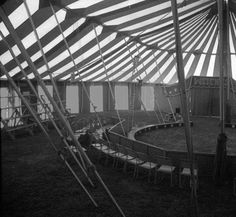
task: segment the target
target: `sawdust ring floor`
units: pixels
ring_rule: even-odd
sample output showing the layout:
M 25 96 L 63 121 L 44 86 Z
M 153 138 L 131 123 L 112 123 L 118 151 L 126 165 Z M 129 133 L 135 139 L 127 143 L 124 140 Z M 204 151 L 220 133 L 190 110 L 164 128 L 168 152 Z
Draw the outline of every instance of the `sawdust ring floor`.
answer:
M 193 144 L 194 152 L 207 153 L 215 153 L 217 137 L 220 131 L 219 126 L 219 119 L 215 118 L 199 118 L 194 117 L 196 118 L 192 118 L 193 124 L 192 130 Z M 167 128 L 159 129 L 152 131 L 145 132 L 134 137 L 138 140 L 146 142 L 150 144 L 170 150 L 183 151 L 187 151 L 185 139 L 184 127 L 176 127 L 172 128 Z M 228 139 L 227 144 L 227 153 L 229 154 L 236 155 L 236 129 L 230 128 L 225 128 Z

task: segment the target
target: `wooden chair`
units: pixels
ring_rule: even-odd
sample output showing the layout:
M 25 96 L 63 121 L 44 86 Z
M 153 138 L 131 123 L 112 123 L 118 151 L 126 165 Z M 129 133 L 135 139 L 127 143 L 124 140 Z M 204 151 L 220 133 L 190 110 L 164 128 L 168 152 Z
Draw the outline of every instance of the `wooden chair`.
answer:
M 141 152 L 137 152 L 137 157 L 142 161 L 144 162 L 140 164 L 139 164 L 136 169 L 136 178 L 138 178 L 139 173 L 139 169 L 140 169 L 148 171 L 148 182 L 150 182 L 152 173 L 152 171 L 154 171 L 157 166 L 157 164 L 152 162 L 151 161 L 150 157 L 145 153 Z
M 173 164 L 172 160 L 170 158 L 162 157 L 157 156 L 156 161 L 156 162 L 159 166 L 158 165 L 155 169 L 155 177 L 154 181 L 156 184 L 157 180 L 157 175 L 160 174 L 165 174 L 170 175 L 170 185 L 173 186 L 173 180 L 174 172 L 176 167 Z
M 112 165 L 114 168 L 117 158 L 117 156 L 119 152 L 117 145 L 114 143 L 110 142 L 107 144 L 109 144 L 107 149 L 103 150 L 103 152 L 106 156 L 105 164 L 107 165 L 108 163 L 109 158 L 111 158 L 113 162 Z
M 123 164 L 123 169 L 125 172 L 126 162 L 128 160 L 130 160 L 134 158 L 130 156 L 129 156 L 125 147 L 117 143 L 116 142 L 117 149 L 116 160 L 115 167 L 117 167 L 119 162 L 122 162 L 124 165 Z
M 178 174 L 179 178 L 179 187 L 182 187 L 182 178 L 184 177 L 188 177 L 190 180 L 190 185 L 191 187 L 191 179 L 190 179 L 191 175 L 191 169 L 190 171 L 191 166 L 191 162 L 188 160 L 181 160 L 179 164 L 179 170 Z M 194 182 L 195 180 L 198 187 L 198 170 L 196 162 L 193 162 L 193 164 Z
M 127 165 L 131 165 L 134 166 L 133 176 L 135 179 L 137 169 L 139 165 L 143 164 L 144 162 L 143 160 L 139 158 L 138 153 L 133 150 L 129 148 L 125 147 L 127 156 L 128 156 L 125 162 L 124 167 L 124 171 L 125 173 L 127 169 Z

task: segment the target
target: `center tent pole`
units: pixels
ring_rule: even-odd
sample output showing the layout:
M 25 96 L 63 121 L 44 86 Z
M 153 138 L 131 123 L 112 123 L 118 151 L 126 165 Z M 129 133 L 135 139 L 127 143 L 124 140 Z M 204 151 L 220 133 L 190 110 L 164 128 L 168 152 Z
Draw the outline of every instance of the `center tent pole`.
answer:
M 171 4 L 173 16 L 173 20 L 175 32 L 176 49 L 177 71 L 178 78 L 180 87 L 181 101 L 182 108 L 183 114 L 184 125 L 186 141 L 188 151 L 188 155 L 190 160 L 191 167 L 190 165 L 191 177 L 191 200 L 193 208 L 192 211 L 192 215 L 195 217 L 199 216 L 198 215 L 198 208 L 196 183 L 194 178 L 193 157 L 193 147 L 191 131 L 190 125 L 189 110 L 188 106 L 187 101 L 186 89 L 184 68 L 183 64 L 182 49 L 180 32 L 179 25 L 177 6 L 176 0 L 171 0 Z
M 40 127 L 50 143 L 61 159 L 63 160 L 70 171 L 76 179 L 82 188 L 94 205 L 96 207 L 98 207 L 97 203 L 95 201 L 87 190 L 86 188 L 80 180 L 79 178 L 69 164 L 60 151 L 57 149 L 52 140 L 46 129 L 45 129 L 36 113 L 33 108 L 32 109 L 28 102 L 25 98 L 21 93 L 14 81 L 10 76 L 0 61 L 0 66 L 1 70 L 2 70 L 17 93 L 25 105 Z
M 225 132 L 225 115 L 224 117 L 225 110 L 224 88 L 224 67 L 223 58 L 224 54 L 223 43 L 224 38 L 223 25 L 223 3 L 225 3 L 224 0 L 219 0 L 217 1 L 218 9 L 218 19 L 219 37 L 219 65 L 220 83 L 220 128 L 221 134 L 224 134 Z
M 5 43 L 9 50 L 12 56 L 16 62 L 25 78 L 31 89 L 37 98 L 40 104 L 45 110 L 45 111 L 53 125 L 57 132 L 60 137 L 64 143 L 75 160 L 88 180 L 93 187 L 94 185 L 89 177 L 87 173 L 77 158 L 74 152 L 71 150 L 69 145 L 67 141 L 64 137 L 57 125 L 54 119 L 53 119 L 51 111 L 46 108 L 45 107 L 45 103 L 42 102 L 42 100 L 38 94 L 38 93 L 30 80 L 29 80 L 25 71 L 21 65 L 19 61 L 15 55 L 12 49 L 4 37 L 1 31 L 0 32 L 0 36 L 1 36 L 4 43 Z

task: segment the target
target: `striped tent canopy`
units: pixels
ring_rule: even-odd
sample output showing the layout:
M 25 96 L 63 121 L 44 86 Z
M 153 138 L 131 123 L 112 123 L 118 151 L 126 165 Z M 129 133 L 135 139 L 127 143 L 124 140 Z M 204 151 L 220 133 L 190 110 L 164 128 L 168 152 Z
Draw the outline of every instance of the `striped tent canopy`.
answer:
M 49 79 L 49 72 L 57 80 L 64 80 L 105 81 L 133 82 L 139 80 L 146 82 L 171 84 L 178 81 L 176 71 L 175 36 L 170 0 L 50 0 L 26 0 L 9 0 L 1 5 L 0 18 L 0 29 L 1 33 L 0 48 L 0 59 L 5 68 L 14 79 L 25 79 L 20 68 L 9 50 L 12 50 L 30 79 L 34 79 L 34 75 L 17 43 L 21 43 L 43 79 Z M 218 16 L 216 0 L 177 0 L 182 44 L 185 77 L 196 76 L 204 76 L 215 77 L 219 76 L 218 39 Z M 228 34 L 229 39 L 227 43 L 228 51 L 228 74 L 236 80 L 236 0 L 226 0 L 227 5 L 228 25 L 224 27 Z M 34 31 L 34 27 L 41 43 L 39 44 Z M 5 74 L 1 72 L 1 79 L 6 79 Z M 14 30 L 18 39 L 12 36 Z M 46 57 L 43 59 L 42 50 Z M 67 41 L 68 48 L 63 38 Z M 47 61 L 50 71 L 46 66 Z

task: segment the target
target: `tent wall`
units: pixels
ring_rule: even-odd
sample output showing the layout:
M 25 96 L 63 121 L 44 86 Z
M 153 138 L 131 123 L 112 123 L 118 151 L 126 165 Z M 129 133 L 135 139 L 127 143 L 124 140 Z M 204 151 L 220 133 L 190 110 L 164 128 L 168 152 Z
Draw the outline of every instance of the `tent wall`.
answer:
M 66 87 L 66 109 L 70 111 L 72 113 L 79 113 L 79 89 L 78 85 L 69 85 L 69 83 Z
M 103 111 L 113 111 L 115 109 L 115 105 L 112 95 L 113 94 L 114 96 L 114 90 L 115 88 L 113 83 L 110 83 L 110 88 L 108 83 L 103 83 Z M 111 86 L 111 91 L 110 89 Z M 112 93 L 111 92 L 112 90 Z
M 150 100 L 153 100 L 149 93 L 145 95 L 144 87 L 153 88 L 154 95 L 154 109 L 162 111 L 162 112 L 171 113 L 171 106 L 175 113 L 177 108 L 181 108 L 180 96 L 178 84 L 170 85 L 165 87 L 161 84 L 119 82 L 111 82 L 111 86 L 114 96 L 116 96 L 116 103 L 119 104 L 124 100 L 124 106 L 120 109 L 125 110 L 142 110 L 141 102 L 141 98 L 144 104 L 153 104 Z M 72 83 L 63 81 L 57 81 L 57 86 L 59 94 L 63 103 L 66 107 L 70 107 L 68 101 L 75 103 L 77 104 L 73 108 L 73 112 L 80 113 L 86 113 L 90 112 L 90 101 L 87 95 L 91 96 L 90 89 L 93 86 L 100 86 L 100 93 L 95 100 L 99 101 L 100 107 L 102 107 L 102 111 L 112 111 L 120 108 L 114 102 L 109 86 L 107 82 L 83 82 L 84 88 L 81 82 Z M 187 79 L 187 95 L 192 115 L 201 116 L 219 116 L 219 78 L 199 77 L 192 77 L 191 79 Z M 231 109 L 230 108 L 231 116 L 236 117 L 236 81 L 231 80 L 230 85 L 230 101 Z M 17 84 L 24 95 L 30 95 L 29 99 L 31 104 L 37 103 L 37 99 L 34 96 L 26 81 L 21 80 L 17 82 Z M 51 81 L 47 80 L 45 83 L 47 87 L 49 87 L 54 98 L 57 101 L 55 93 L 52 89 Z M 7 87 L 9 94 L 13 93 L 8 86 L 9 85 L 7 81 L 1 81 L 1 87 Z M 78 88 L 75 88 L 76 93 L 67 93 L 69 85 Z M 122 88 L 123 95 L 118 98 L 117 91 Z M 33 81 L 33 84 L 37 90 L 38 88 L 37 82 Z M 87 94 L 85 93 L 84 87 L 85 87 Z M 39 94 L 42 94 L 40 90 Z M 34 108 L 37 108 L 36 104 Z
M 125 84 L 121 84 L 123 85 L 115 85 L 115 98 L 116 100 L 115 109 L 122 110 L 128 110 L 129 104 L 128 90 L 128 86 Z
M 174 113 L 176 109 L 176 108 L 180 108 L 181 106 L 180 100 L 180 96 L 178 95 L 173 96 L 169 96 L 169 101 L 168 103 L 167 93 L 165 93 L 164 88 L 162 85 L 157 85 L 154 87 L 155 105 L 155 110 L 159 109 L 157 107 L 158 105 L 161 112 L 171 113 L 171 106 L 172 106 Z
M 191 92 L 192 110 L 192 115 L 207 116 L 219 116 L 219 90 L 214 88 L 193 88 Z
M 66 82 L 56 82 L 57 87 L 59 94 L 61 100 L 64 107 L 66 107 L 66 86 L 67 88 Z M 60 105 L 58 101 L 57 97 L 54 90 L 53 93 L 53 98 L 57 100 L 56 101 L 59 107 L 60 107 Z
M 213 77 L 212 78 L 206 77 L 193 77 L 192 84 L 191 93 L 192 109 L 192 113 L 193 115 L 204 116 L 219 116 L 219 78 Z M 229 104 L 231 105 L 231 109 L 230 110 L 231 116 L 235 116 L 236 112 L 236 108 L 235 103 L 236 100 L 235 95 L 233 92 L 234 91 L 235 81 L 231 79 L 230 91 Z M 225 78 L 225 100 L 226 98 L 227 91 L 226 88 L 227 81 Z
M 154 109 L 154 88 L 153 86 L 149 86 L 145 85 L 141 87 L 141 99 L 144 105 L 146 110 L 149 111 L 153 111 Z M 144 110 L 143 105 L 141 109 Z
M 90 112 L 90 102 L 88 97 L 86 93 L 85 94 L 85 90 L 89 95 L 90 93 L 90 86 L 88 82 L 84 82 L 84 88 L 82 84 L 83 83 L 78 83 L 79 87 L 79 103 L 80 107 L 79 108 L 81 109 L 79 109 L 81 113 L 86 113 Z
M 90 86 L 90 97 L 91 101 L 93 104 L 94 105 L 90 104 L 90 112 L 95 112 L 93 106 L 95 106 L 96 112 L 102 112 L 103 110 L 103 85 L 97 84 L 93 84 L 93 82 Z
M 141 85 L 137 83 L 128 83 L 128 88 L 129 104 L 129 110 L 141 110 L 141 101 L 140 103 L 141 95 Z

